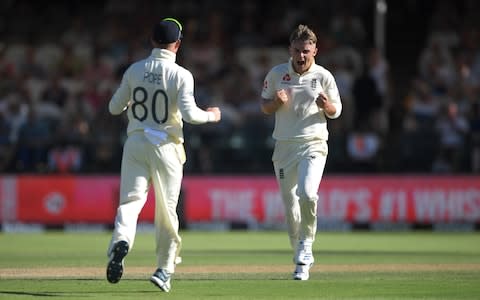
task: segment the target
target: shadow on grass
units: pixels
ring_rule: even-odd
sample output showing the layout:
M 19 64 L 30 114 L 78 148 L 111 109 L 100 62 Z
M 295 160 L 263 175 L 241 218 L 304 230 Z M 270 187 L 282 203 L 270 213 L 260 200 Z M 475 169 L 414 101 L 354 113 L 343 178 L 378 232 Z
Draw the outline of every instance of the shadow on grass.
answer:
M 25 296 L 45 297 L 52 297 L 65 296 L 64 293 L 60 293 L 56 292 L 52 293 L 48 292 L 28 292 L 10 291 L 0 291 L 0 295 L 4 294 L 6 295 Z
M 59 291 L 51 292 L 39 292 L 17 291 L 0 291 L 0 295 L 22 296 L 43 297 L 72 297 L 76 298 L 81 297 L 89 297 L 93 294 L 112 294 L 112 291 L 97 291 L 91 292 L 87 291 L 77 292 L 57 292 Z M 160 292 L 157 290 L 135 290 L 123 291 L 122 289 L 121 294 L 133 294 L 146 293 L 157 294 Z

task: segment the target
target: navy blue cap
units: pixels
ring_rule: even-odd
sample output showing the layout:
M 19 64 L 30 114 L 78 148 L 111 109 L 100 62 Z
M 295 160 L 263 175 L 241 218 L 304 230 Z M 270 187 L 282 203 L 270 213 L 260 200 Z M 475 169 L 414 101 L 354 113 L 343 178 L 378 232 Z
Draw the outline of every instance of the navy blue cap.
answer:
M 152 33 L 152 37 L 154 41 L 160 44 L 166 44 L 173 43 L 182 38 L 182 27 L 181 23 L 177 20 L 173 18 L 165 18 L 155 25 Z

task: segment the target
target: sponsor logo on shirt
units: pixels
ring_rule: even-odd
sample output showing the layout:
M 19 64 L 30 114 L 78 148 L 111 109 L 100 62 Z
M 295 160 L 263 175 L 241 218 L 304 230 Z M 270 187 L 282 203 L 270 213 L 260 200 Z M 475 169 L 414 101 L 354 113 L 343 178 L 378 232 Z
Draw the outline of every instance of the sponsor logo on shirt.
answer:
M 290 81 L 291 79 L 290 75 L 288 73 L 286 74 L 282 77 L 282 81 Z
M 317 86 L 317 79 L 315 78 L 313 78 L 311 82 L 311 86 L 312 90 L 315 90 Z

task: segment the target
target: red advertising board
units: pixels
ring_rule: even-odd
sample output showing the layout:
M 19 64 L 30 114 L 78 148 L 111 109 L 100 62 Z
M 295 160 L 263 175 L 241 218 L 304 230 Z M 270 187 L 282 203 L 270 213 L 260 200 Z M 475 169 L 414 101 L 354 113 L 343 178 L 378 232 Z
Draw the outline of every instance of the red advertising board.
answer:
M 353 176 L 325 177 L 319 189 L 318 218 L 324 221 L 371 222 L 399 222 L 420 223 L 443 222 L 480 222 L 480 181 L 478 177 L 453 177 Z M 272 178 L 255 177 L 227 178 L 214 179 L 192 178 L 185 179 L 185 207 L 186 219 L 191 222 L 212 221 L 256 221 L 260 223 L 272 223 L 283 222 L 284 218 L 283 207 L 276 183 Z
M 94 223 L 112 222 L 118 201 L 118 179 L 115 177 L 98 177 L 42 176 L 20 176 L 17 180 L 17 217 L 20 222 L 27 222 L 51 224 L 73 223 L 77 222 Z
M 71 223 L 113 223 L 118 202 L 120 179 L 116 176 L 87 176 L 83 177 L 69 176 L 18 176 L 16 182 L 17 197 L 16 206 L 16 217 L 18 221 L 28 223 L 58 224 Z M 149 198 L 140 216 L 140 221 L 153 221 L 154 211 L 153 201 L 149 193 Z
M 269 194 L 277 198 L 278 188 L 274 178 L 270 177 L 224 177 L 218 178 L 190 177 L 184 179 L 183 190 L 185 215 L 187 222 L 216 221 L 264 221 L 266 218 L 264 209 L 270 205 L 264 201 L 273 201 L 276 207 L 278 203 L 282 211 L 278 216 L 283 222 L 283 211 L 282 204 L 280 199 L 270 199 Z
M 465 176 L 461 177 L 447 176 L 443 177 L 427 176 L 332 176 L 324 178 L 319 189 L 318 220 L 369 223 L 369 222 L 412 223 L 461 222 L 480 223 L 480 178 Z M 54 224 L 77 223 L 113 223 L 118 202 L 118 194 L 120 181 L 118 176 L 9 176 L 0 178 L 0 222 L 12 222 Z M 184 215 L 186 223 L 203 222 L 242 222 L 272 225 L 284 223 L 284 210 L 275 179 L 269 176 L 215 177 L 186 177 L 183 182 L 183 201 Z M 151 191 L 147 202 L 138 221 L 153 222 L 154 210 L 153 191 Z

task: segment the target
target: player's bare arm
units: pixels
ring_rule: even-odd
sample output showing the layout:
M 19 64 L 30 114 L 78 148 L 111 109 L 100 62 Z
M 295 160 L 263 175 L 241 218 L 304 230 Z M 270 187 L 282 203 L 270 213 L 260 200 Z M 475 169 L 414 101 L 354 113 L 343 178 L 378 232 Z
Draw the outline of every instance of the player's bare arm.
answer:
M 268 115 L 273 113 L 275 112 L 283 105 L 288 101 L 288 96 L 285 90 L 283 89 L 277 91 L 273 99 L 262 99 L 261 108 L 264 113 Z
M 323 109 L 323 110 L 327 116 L 332 116 L 336 114 L 336 108 L 330 101 L 328 97 L 325 93 L 320 93 L 316 100 L 316 103 L 319 108 Z

